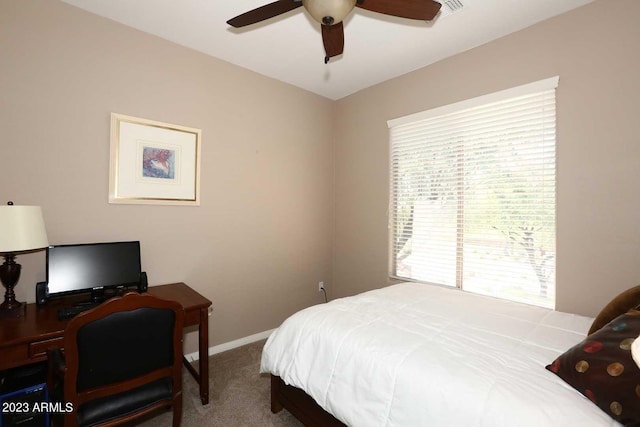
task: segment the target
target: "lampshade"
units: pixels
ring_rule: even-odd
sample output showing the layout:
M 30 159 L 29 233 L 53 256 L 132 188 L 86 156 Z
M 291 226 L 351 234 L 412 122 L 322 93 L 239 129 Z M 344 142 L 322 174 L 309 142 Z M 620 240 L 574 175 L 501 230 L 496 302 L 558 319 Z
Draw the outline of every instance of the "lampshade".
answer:
M 633 359 L 638 366 L 639 368 L 640 366 L 640 337 L 637 337 L 631 346 L 631 351 Z
M 355 6 L 357 0 L 302 0 L 304 7 L 315 20 L 321 24 L 330 25 L 336 24 L 342 21 L 351 11 Z M 328 17 L 334 18 L 330 22 L 326 22 L 323 18 Z
M 49 245 L 41 209 L 39 206 L 26 206 L 4 205 L 0 207 L 0 253 L 14 253 L 44 248 Z

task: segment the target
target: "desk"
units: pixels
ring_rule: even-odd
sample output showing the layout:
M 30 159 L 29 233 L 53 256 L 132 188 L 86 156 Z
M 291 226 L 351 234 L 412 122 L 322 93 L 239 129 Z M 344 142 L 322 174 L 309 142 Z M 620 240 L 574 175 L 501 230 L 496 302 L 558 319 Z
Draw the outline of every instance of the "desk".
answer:
M 72 297 L 48 301 L 44 306 L 38 306 L 34 303 L 27 304 L 25 315 L 21 317 L 0 319 L 0 370 L 2 370 L 46 360 L 46 350 L 51 346 L 62 346 L 62 337 L 68 320 L 57 320 L 57 310 L 62 307 L 72 305 L 78 298 Z M 203 405 L 209 403 L 208 327 L 208 309 L 212 302 L 182 282 L 164 285 L 148 287 L 148 293 L 162 299 L 178 301 L 183 307 L 185 312 L 184 327 L 198 325 L 199 341 L 199 372 L 183 357 L 183 364 L 200 385 L 200 397 Z

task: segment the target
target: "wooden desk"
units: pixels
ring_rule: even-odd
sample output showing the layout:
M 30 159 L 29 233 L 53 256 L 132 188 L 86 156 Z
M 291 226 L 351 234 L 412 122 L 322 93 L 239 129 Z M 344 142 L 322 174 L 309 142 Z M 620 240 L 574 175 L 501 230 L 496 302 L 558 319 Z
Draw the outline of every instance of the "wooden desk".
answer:
M 0 319 L 0 370 L 2 370 L 46 360 L 46 351 L 51 345 L 62 346 L 62 337 L 68 320 L 57 320 L 57 310 L 62 307 L 71 305 L 79 299 L 75 297 L 48 301 L 44 306 L 37 306 L 34 302 L 27 305 L 25 315 L 21 317 Z M 191 374 L 199 382 L 202 405 L 209 403 L 208 334 L 208 309 L 212 302 L 182 282 L 164 285 L 148 287 L 148 293 L 163 299 L 178 301 L 185 310 L 184 327 L 198 325 L 199 341 L 199 371 L 195 370 L 187 360 L 183 357 L 184 364 Z

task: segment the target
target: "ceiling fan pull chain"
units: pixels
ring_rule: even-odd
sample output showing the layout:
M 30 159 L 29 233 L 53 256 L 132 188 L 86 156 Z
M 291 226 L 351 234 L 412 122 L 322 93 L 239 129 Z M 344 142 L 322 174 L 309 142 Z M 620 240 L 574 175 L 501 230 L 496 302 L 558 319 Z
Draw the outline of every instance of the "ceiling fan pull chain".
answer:
M 329 62 L 330 58 L 329 56 L 325 56 L 324 61 L 325 65 L 326 64 Z

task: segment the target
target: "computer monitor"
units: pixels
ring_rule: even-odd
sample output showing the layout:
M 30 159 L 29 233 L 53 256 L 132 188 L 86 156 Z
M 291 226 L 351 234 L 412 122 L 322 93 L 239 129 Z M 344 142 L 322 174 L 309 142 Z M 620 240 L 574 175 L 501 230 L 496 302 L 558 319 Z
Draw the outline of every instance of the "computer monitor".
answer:
M 141 275 L 140 241 L 128 241 L 126 242 L 115 242 L 80 244 L 60 245 L 48 246 L 46 253 L 46 272 L 47 298 L 53 298 L 66 295 L 82 293 L 91 293 L 92 301 L 99 301 L 105 289 L 123 287 L 139 284 Z

